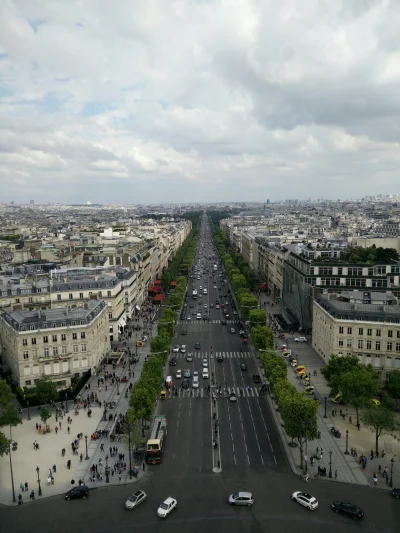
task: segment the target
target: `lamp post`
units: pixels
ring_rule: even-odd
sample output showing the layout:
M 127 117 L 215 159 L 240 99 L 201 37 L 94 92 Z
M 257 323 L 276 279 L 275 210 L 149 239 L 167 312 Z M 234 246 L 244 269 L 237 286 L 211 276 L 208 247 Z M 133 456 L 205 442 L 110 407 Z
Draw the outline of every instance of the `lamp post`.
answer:
M 332 478 L 332 451 L 329 451 L 330 460 L 329 463 L 329 478 Z
M 38 489 L 38 495 L 41 496 L 42 496 L 42 491 L 40 481 L 40 475 L 39 477 L 40 470 L 38 466 L 36 468 L 37 475 Z
M 391 467 L 390 480 L 389 485 L 392 489 L 393 485 L 393 471 L 394 459 L 392 456 L 391 463 Z
M 346 433 L 346 449 L 344 453 L 347 455 L 349 455 L 348 446 L 348 439 L 349 431 L 347 428 Z
M 85 460 L 89 460 L 88 451 L 88 437 L 89 436 L 85 435 L 85 441 L 86 449 L 86 453 Z
M 117 375 L 116 379 L 117 387 L 117 395 L 120 395 L 119 384 L 119 378 Z
M 110 469 L 108 465 L 108 453 L 105 458 L 106 460 L 106 466 L 105 470 L 106 478 L 106 483 L 109 483 L 109 475 Z
M 327 398 L 325 395 L 324 399 L 325 409 L 324 416 L 322 417 L 327 418 Z
M 66 403 L 65 409 L 65 413 L 69 413 L 68 404 L 67 391 L 65 391 L 65 405 Z
M 13 500 L 14 504 L 16 502 L 15 493 L 14 483 L 13 472 L 12 464 L 11 451 L 12 436 L 11 431 L 12 426 L 10 424 L 10 433 L 9 452 L 10 470 L 12 486 Z
M 129 422 L 128 429 L 128 441 L 129 459 L 129 474 L 131 480 L 132 478 L 132 467 L 131 448 L 131 425 Z

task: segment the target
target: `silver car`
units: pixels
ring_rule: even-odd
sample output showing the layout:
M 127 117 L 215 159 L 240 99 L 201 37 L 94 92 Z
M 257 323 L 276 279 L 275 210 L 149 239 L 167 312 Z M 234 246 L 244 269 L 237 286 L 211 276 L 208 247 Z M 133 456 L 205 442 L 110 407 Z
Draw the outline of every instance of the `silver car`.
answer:
M 141 490 L 139 490 L 132 494 L 129 498 L 125 503 L 125 509 L 129 510 L 133 510 L 134 509 L 147 499 L 147 496 L 145 492 Z
M 252 506 L 254 502 L 253 496 L 252 493 L 248 492 L 236 492 L 238 493 L 231 494 L 229 497 L 228 501 L 230 505 L 239 505 Z

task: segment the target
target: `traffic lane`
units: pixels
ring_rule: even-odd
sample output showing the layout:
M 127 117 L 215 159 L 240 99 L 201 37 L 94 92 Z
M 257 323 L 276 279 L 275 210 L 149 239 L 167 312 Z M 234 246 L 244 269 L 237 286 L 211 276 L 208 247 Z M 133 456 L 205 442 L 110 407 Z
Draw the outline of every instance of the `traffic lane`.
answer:
M 59 533 L 100 533 L 138 531 L 146 533 L 157 533 L 161 530 L 174 533 L 178 530 L 203 533 L 205 528 L 211 533 L 235 533 L 267 531 L 285 533 L 296 531 L 311 533 L 348 533 L 356 533 L 361 529 L 368 533 L 398 533 L 399 502 L 390 497 L 383 491 L 356 486 L 318 480 L 307 486 L 307 491 L 316 496 L 320 507 L 312 513 L 290 500 L 292 492 L 306 489 L 294 476 L 271 473 L 266 480 L 265 475 L 261 473 L 242 479 L 233 479 L 214 474 L 193 477 L 157 476 L 156 483 L 153 476 L 146 476 L 130 485 L 106 487 L 92 490 L 88 500 L 66 502 L 62 496 L 40 500 L 11 508 L 0 508 L 0 522 L 3 530 L 15 533 L 31 533 L 34 524 L 40 524 L 41 533 L 53 533 L 55 523 Z M 349 501 L 358 505 L 365 511 L 365 517 L 361 523 L 333 513 L 330 506 L 334 500 Z M 256 501 L 252 508 L 229 506 L 227 502 L 229 494 L 243 489 L 252 491 Z M 137 488 L 147 492 L 148 500 L 133 512 L 124 510 L 124 502 Z M 156 516 L 157 506 L 168 496 L 176 497 L 179 506 L 165 521 Z
M 211 424 L 209 406 L 209 402 L 205 401 L 201 398 L 193 397 L 185 398 L 189 410 L 191 414 L 187 422 L 189 433 L 189 437 L 185 443 L 188 456 L 187 467 L 185 473 L 186 476 L 195 475 L 204 471 L 211 471 L 212 467 L 211 460 L 212 460 L 211 449 Z

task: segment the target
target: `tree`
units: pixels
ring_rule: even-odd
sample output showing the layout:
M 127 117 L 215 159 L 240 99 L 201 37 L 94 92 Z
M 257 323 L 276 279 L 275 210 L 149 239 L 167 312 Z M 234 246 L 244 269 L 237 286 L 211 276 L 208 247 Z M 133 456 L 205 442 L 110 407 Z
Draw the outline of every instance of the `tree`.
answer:
M 360 363 L 357 356 L 351 356 L 341 357 L 337 355 L 332 355 L 329 360 L 328 364 L 321 369 L 321 372 L 329 385 L 332 389 L 331 380 L 335 379 L 342 374 L 351 371 L 360 365 Z M 335 391 L 336 395 L 339 391 Z
M 396 404 L 398 399 L 400 398 L 400 371 L 398 370 L 397 370 L 389 372 L 386 376 L 386 381 L 385 386 L 392 398 L 396 398 Z
M 151 419 L 153 408 L 154 402 L 148 388 L 145 387 L 143 383 L 141 383 L 140 386 L 134 386 L 131 393 L 130 402 L 130 406 L 132 409 L 134 419 L 141 419 L 142 421 Z M 136 385 L 140 384 L 138 382 Z
M 375 451 L 378 456 L 379 450 L 379 437 L 385 432 L 389 432 L 394 430 L 396 426 L 394 413 L 391 410 L 379 405 L 380 406 L 374 406 L 362 410 L 360 416 L 362 422 L 366 426 L 373 432 L 375 432 Z
M 300 468 L 303 469 L 304 449 L 304 444 L 309 441 L 317 438 L 318 434 L 317 423 L 317 402 L 299 393 L 295 395 L 287 395 L 282 403 L 280 410 L 285 426 L 285 430 L 288 436 L 298 441 L 300 448 Z
M 39 411 L 39 415 L 44 425 L 45 425 L 47 421 L 52 415 L 48 409 L 44 407 L 41 407 Z
M 249 320 L 251 325 L 253 326 L 258 325 L 265 326 L 267 318 L 265 310 L 261 309 L 251 309 L 249 313 Z
M 359 427 L 359 410 L 362 406 L 371 404 L 371 399 L 378 393 L 379 385 L 378 374 L 371 366 L 371 368 L 361 365 L 360 366 L 335 378 L 332 382 L 332 386 L 334 390 L 340 392 L 345 403 L 349 403 L 355 407 L 357 420 L 357 427 Z
M 6 381 L 4 380 L 0 380 L 0 427 L 7 426 L 14 427 L 22 423 L 17 406 L 14 401 L 15 397 Z M 0 431 L 0 456 L 8 453 L 10 440 Z
M 40 379 L 36 381 L 36 396 L 39 403 L 46 403 L 57 400 L 58 396 L 58 392 L 55 383 L 49 380 L 45 379 Z

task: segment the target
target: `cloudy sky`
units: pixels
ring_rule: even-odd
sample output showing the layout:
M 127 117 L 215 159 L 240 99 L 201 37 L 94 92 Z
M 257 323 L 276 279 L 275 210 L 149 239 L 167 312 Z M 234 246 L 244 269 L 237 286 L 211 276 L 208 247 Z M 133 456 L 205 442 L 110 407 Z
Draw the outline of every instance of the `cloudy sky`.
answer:
M 0 1 L 0 201 L 124 203 L 275 200 L 287 198 L 347 198 L 373 194 L 400 193 L 400 5 L 398 0 L 4 0 Z

